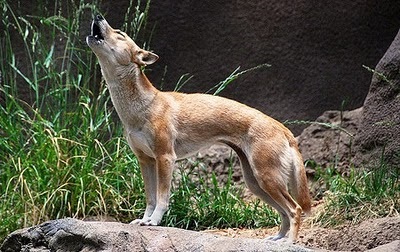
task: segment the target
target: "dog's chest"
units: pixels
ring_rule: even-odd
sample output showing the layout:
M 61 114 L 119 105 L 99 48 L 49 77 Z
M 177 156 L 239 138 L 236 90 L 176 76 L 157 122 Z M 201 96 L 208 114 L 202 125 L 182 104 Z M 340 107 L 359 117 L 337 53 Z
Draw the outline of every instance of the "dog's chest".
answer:
M 153 144 L 150 140 L 149 142 L 149 137 L 148 132 L 141 130 L 143 129 L 137 128 L 129 128 L 131 129 L 127 129 L 127 138 L 128 142 L 133 149 L 139 150 L 143 152 L 148 156 L 153 157 L 155 156 L 153 151 L 152 148 Z

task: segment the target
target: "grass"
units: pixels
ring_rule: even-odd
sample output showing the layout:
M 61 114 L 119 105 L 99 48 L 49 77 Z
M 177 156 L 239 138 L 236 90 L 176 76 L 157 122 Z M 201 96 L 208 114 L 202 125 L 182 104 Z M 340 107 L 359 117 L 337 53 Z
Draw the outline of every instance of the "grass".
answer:
M 318 170 L 317 176 L 318 182 L 326 185 L 326 191 L 324 197 L 325 204 L 322 210 L 318 212 L 312 221 L 315 223 L 325 227 L 333 227 L 345 223 L 356 224 L 368 219 L 374 218 L 396 216 L 400 215 L 400 167 L 390 167 L 382 160 L 378 167 L 371 167 L 363 170 L 352 168 L 349 176 L 345 177 L 335 172 L 335 169 Z
M 174 180 L 171 201 L 171 209 L 167 212 L 164 224 L 170 226 L 176 226 L 188 229 L 193 229 L 197 230 L 202 229 L 236 227 L 253 227 L 274 226 L 277 224 L 278 214 L 269 207 L 258 200 L 249 202 L 244 201 L 242 197 L 244 187 L 234 183 L 232 179 L 233 169 L 232 161 L 228 168 L 227 180 L 223 182 L 219 181 L 216 174 L 207 170 L 204 163 L 198 161 L 193 164 L 189 162 L 189 165 L 181 165 L 175 174 L 176 176 Z
M 90 3 L 70 1 L 67 7 L 56 0 L 53 14 L 46 9 L 32 10 L 31 15 L 22 15 L 12 8 L 9 1 L 1 1 L 0 6 L 2 17 L 0 43 L 1 74 L 0 91 L 0 221 L 0 241 L 9 233 L 19 228 L 34 225 L 47 220 L 66 217 L 111 216 L 122 222 L 128 222 L 142 215 L 145 207 L 144 188 L 137 161 L 124 139 L 121 126 L 113 110 L 106 85 L 101 79 L 95 57 L 83 40 L 86 34 L 81 34 L 81 30 L 88 31 L 89 23 L 81 23 L 84 17 L 99 12 L 97 0 Z M 165 225 L 195 229 L 202 229 L 207 227 L 250 226 L 270 225 L 276 223 L 276 214 L 259 202 L 248 204 L 239 199 L 239 191 L 231 190 L 231 180 L 222 188 L 215 182 L 215 174 L 211 174 L 196 183 L 191 182 L 191 171 L 182 171 L 179 184 L 173 191 L 170 210 L 163 220 Z M 144 9 L 140 2 L 135 7 L 132 0 L 124 20 L 134 17 L 131 22 L 126 22 L 124 28 L 144 46 L 148 48 L 150 41 L 143 38 L 150 1 L 146 2 Z M 17 58 L 16 44 L 23 47 L 23 57 Z M 47 5 L 51 2 L 41 1 L 38 6 Z M 209 179 L 214 181 L 211 185 L 204 182 Z M 63 41 L 61 47 L 58 41 Z
M 330 165 L 326 168 L 322 168 L 312 160 L 307 160 L 307 166 L 316 170 L 314 185 L 318 190 L 314 198 L 319 198 L 323 197 L 324 203 L 323 207 L 320 211 L 316 212 L 311 221 L 318 225 L 326 227 L 334 227 L 344 223 L 351 224 L 357 224 L 367 219 L 394 216 L 400 216 L 400 167 L 393 165 L 389 165 L 382 154 L 381 160 L 379 160 L 372 165 L 356 167 L 350 163 L 350 167 L 346 174 L 340 174 L 337 160 L 339 159 L 338 154 L 333 155 Z M 304 121 L 287 121 L 285 124 L 316 124 L 348 135 L 352 138 L 354 137 L 351 133 L 342 128 L 342 124 L 334 125 L 329 123 Z M 338 138 L 342 136 L 339 133 Z
M 121 126 L 114 123 L 111 103 L 104 83 L 100 81 L 99 70 L 93 55 L 80 40 L 80 21 L 84 14 L 96 12 L 98 3 L 86 4 L 82 2 L 77 6 L 71 4 L 74 9 L 68 13 L 69 18 L 65 18 L 57 13 L 49 13 L 45 16 L 18 16 L 7 2 L 0 2 L 3 17 L 0 56 L 2 60 L 1 68 L 2 78 L 0 90 L 3 101 L 0 108 L 0 192 L 0 218 L 2 222 L 0 229 L 0 238 L 18 228 L 36 224 L 49 219 L 61 218 L 66 216 L 81 217 L 92 215 L 107 215 L 116 216 L 120 220 L 126 220 L 138 215 L 143 207 L 143 186 L 137 162 L 123 139 Z M 15 42 L 24 45 L 24 58 L 17 61 L 14 50 Z M 58 53 L 55 49 L 56 45 L 54 41 L 64 41 L 65 47 Z M 31 95 L 28 101 L 22 99 L 21 90 L 28 90 Z M 54 8 L 62 11 L 61 5 Z M 92 83 L 99 83 L 94 88 Z

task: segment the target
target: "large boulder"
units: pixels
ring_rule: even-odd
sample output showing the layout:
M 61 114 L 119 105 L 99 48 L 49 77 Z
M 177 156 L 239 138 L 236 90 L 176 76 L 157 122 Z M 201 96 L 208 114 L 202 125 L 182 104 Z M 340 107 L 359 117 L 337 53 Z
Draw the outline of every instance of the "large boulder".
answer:
M 372 79 L 369 91 L 364 103 L 361 121 L 355 140 L 356 154 L 356 163 L 366 163 L 370 165 L 375 165 L 380 162 L 382 158 L 391 164 L 399 166 L 400 162 L 400 30 L 391 45 L 376 67 Z
M 315 123 L 306 128 L 298 138 L 300 148 L 305 160 L 312 160 L 324 167 L 329 165 L 333 165 L 340 170 L 345 170 L 351 164 L 368 168 L 373 168 L 385 161 L 384 163 L 397 167 L 400 163 L 400 30 L 391 45 L 379 62 L 374 70 L 370 69 L 373 74 L 369 91 L 362 108 L 351 111 L 327 111 L 317 119 Z
M 347 172 L 351 164 L 354 153 L 353 143 L 359 127 L 363 108 L 359 108 L 351 111 L 327 111 L 317 118 L 316 121 L 306 128 L 297 138 L 303 158 L 309 166 L 319 165 L 324 168 L 331 167 L 335 167 L 340 173 Z
M 312 251 L 300 246 L 282 242 L 276 242 L 263 239 L 237 238 L 232 238 L 205 233 L 165 227 L 149 227 L 125 224 L 114 222 L 86 222 L 75 219 L 67 218 L 46 222 L 40 225 L 15 231 L 7 237 L 0 249 L 3 252 L 12 252 L 19 251 L 32 252 L 69 251 L 111 251 L 115 252 L 156 251 L 161 251 L 165 252 L 172 251 L 251 251 Z

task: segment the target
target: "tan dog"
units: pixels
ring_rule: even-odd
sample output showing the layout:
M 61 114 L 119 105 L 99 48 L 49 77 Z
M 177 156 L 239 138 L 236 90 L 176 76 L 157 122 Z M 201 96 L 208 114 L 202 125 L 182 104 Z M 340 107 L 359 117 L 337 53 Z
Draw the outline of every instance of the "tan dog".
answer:
M 289 238 L 292 242 L 297 239 L 302 211 L 310 212 L 310 199 L 303 161 L 295 139 L 290 131 L 280 123 L 257 110 L 232 100 L 205 94 L 186 94 L 174 92 L 161 92 L 154 87 L 142 72 L 141 67 L 154 63 L 159 57 L 155 54 L 140 48 L 124 33 L 111 27 L 102 16 L 97 15 L 93 21 L 91 34 L 87 38 L 87 43 L 96 55 L 99 61 L 103 75 L 107 83 L 114 106 L 124 126 L 129 144 L 139 161 L 145 185 L 147 206 L 143 218 L 131 222 L 143 225 L 158 225 L 168 208 L 172 175 L 175 161 L 189 156 L 215 143 L 223 143 L 231 147 L 239 156 L 246 184 L 252 192 L 277 210 L 281 216 L 282 224 L 279 233 L 270 239 L 276 240 L 285 236 L 290 229 Z

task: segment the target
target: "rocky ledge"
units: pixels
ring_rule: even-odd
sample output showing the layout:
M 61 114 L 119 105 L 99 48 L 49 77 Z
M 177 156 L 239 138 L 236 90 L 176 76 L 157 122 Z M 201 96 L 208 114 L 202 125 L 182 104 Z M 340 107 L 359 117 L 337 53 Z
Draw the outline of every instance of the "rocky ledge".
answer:
M 18 230 L 10 234 L 1 246 L 0 251 L 4 252 L 19 251 L 45 252 L 56 251 L 111 251 L 115 252 L 138 251 L 251 251 L 312 251 L 312 250 L 293 244 L 286 242 L 276 242 L 263 239 L 239 238 L 231 238 L 212 234 L 167 227 L 149 227 L 125 224 L 114 222 L 88 222 L 70 218 L 49 221 L 33 227 Z

